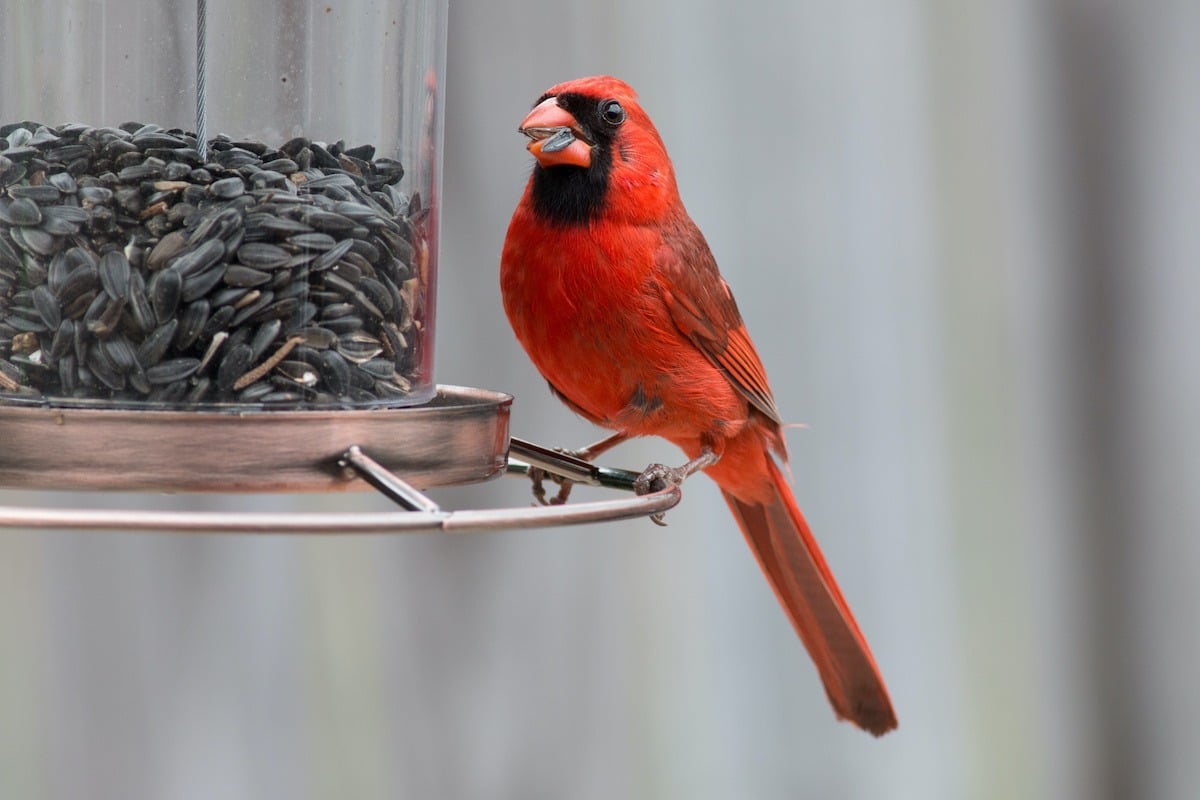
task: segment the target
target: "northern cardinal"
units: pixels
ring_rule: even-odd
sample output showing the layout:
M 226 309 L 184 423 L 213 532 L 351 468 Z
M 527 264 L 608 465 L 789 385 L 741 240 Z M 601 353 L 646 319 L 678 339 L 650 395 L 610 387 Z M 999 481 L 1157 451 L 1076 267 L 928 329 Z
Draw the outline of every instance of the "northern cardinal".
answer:
M 543 93 L 519 127 L 536 162 L 510 224 L 502 252 L 500 278 L 505 311 L 518 339 L 556 396 L 581 416 L 616 433 L 577 454 L 589 459 L 632 436 L 658 435 L 680 446 L 690 460 L 675 470 L 653 465 L 640 479 L 642 487 L 656 480 L 680 481 L 700 469 L 716 481 L 787 616 L 812 657 L 837 716 L 877 736 L 897 727 L 895 712 L 875 660 L 775 460 L 787 461 L 780 418 L 762 365 L 733 298 L 702 234 L 684 209 L 664 143 L 629 85 L 609 76 L 597 76 L 562 83 Z

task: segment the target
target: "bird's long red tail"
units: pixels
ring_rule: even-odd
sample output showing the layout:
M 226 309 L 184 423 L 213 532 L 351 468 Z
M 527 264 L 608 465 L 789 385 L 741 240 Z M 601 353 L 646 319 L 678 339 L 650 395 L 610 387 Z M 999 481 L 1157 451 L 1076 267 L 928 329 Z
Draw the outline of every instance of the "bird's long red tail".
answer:
M 768 456 L 766 460 L 771 490 L 765 502 L 745 502 L 723 488 L 723 494 L 763 571 L 795 629 L 813 659 L 837 715 L 878 736 L 898 726 L 888 692 L 870 650 L 778 466 Z

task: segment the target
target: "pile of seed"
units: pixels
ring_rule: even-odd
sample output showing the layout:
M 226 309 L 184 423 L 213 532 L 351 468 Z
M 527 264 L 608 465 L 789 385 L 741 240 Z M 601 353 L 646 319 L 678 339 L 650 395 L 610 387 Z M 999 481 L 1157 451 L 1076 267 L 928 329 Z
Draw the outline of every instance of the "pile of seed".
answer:
M 421 315 L 424 245 L 419 197 L 410 199 L 397 187 L 405 171 L 395 159 L 375 158 L 373 146 L 325 145 L 298 137 L 274 149 L 262 143 L 217 137 L 202 159 L 193 134 L 134 122 L 115 128 L 69 124 L 55 128 L 24 122 L 0 127 L 0 395 L 177 405 L 233 404 L 346 405 L 402 400 L 418 380 Z

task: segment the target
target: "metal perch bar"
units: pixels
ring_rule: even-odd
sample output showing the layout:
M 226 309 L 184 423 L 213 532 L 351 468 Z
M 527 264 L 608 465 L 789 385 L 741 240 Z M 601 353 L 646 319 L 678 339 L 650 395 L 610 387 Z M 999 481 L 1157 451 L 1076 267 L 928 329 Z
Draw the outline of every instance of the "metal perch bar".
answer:
M 641 473 L 621 469 L 602 467 L 545 447 L 513 437 L 510 441 L 508 465 L 508 471 L 524 474 L 533 466 L 580 484 L 630 491 L 635 491 L 634 483 Z

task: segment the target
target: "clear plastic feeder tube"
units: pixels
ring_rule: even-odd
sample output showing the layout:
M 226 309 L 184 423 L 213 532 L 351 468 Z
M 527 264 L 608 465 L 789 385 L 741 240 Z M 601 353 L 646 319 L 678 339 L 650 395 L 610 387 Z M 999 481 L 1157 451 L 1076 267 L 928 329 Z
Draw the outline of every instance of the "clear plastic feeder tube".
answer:
M 0 401 L 154 408 L 357 408 L 424 403 L 432 394 L 446 0 L 384 0 L 140 2 L 136 0 L 16 0 L 0 5 Z

